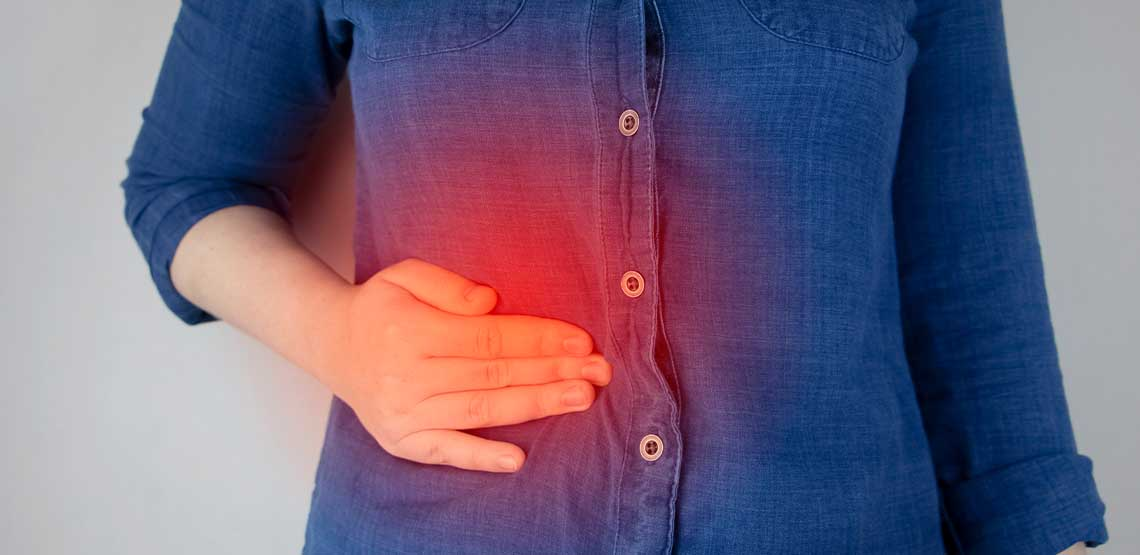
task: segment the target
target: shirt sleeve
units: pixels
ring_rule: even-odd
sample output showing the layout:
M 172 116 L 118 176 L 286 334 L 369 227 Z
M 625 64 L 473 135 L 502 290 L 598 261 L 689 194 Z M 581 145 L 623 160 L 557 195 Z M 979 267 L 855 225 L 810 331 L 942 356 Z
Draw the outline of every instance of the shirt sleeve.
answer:
M 351 33 L 341 16 L 319 0 L 183 0 L 149 105 L 142 112 L 143 122 L 127 161 L 128 175 L 121 184 L 125 198 L 125 218 L 147 262 L 161 298 L 174 314 L 190 325 L 217 319 L 176 292 L 171 280 L 170 264 L 178 243 L 192 225 L 212 212 L 237 204 L 265 207 L 289 219 L 287 178 L 303 160 L 305 147 L 330 108 L 347 62 Z
M 1091 460 L 1076 451 L 1048 307 L 1041 255 L 1009 74 L 1001 1 L 921 1 L 912 31 L 919 48 L 911 73 L 893 193 L 896 238 L 906 349 L 939 484 L 943 515 L 956 549 L 973 554 L 1054 554 L 1081 540 L 1093 547 L 1107 540 L 1103 505 L 1094 483 Z

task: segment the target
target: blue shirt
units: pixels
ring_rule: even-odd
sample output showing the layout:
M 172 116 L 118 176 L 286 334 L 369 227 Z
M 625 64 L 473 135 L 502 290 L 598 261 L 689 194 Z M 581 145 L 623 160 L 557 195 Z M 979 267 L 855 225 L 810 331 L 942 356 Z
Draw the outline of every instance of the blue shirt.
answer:
M 471 552 L 665 553 L 669 552 L 1053 554 L 1080 540 L 1096 545 L 1108 539 L 1089 459 L 1077 452 L 1063 392 L 997 0 L 591 0 L 379 2 L 371 0 L 185 0 L 128 166 L 126 216 L 166 305 L 188 325 L 216 319 L 178 294 L 170 282 L 169 263 L 180 237 L 199 219 L 223 207 L 247 203 L 290 215 L 283 177 L 296 170 L 342 79 L 351 81 L 357 155 L 356 281 L 408 256 L 423 259 L 494 287 L 501 297 L 495 311 L 563 319 L 587 330 L 615 370 L 590 410 L 473 432 L 517 444 L 529 455 L 519 473 L 498 474 L 416 463 L 387 454 L 365 431 L 348 405 L 334 398 L 312 500 L 304 553 Z

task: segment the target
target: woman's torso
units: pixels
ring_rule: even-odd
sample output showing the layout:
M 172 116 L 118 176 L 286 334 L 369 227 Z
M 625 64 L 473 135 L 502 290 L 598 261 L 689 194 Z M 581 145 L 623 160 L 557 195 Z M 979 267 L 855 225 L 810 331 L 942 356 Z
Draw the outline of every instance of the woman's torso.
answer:
M 501 297 L 495 313 L 524 313 L 566 320 L 587 329 L 614 367 L 614 378 L 589 411 L 472 432 L 519 444 L 529 455 L 520 473 L 504 475 L 417 464 L 390 456 L 369 437 L 346 406 L 334 400 L 307 532 L 306 553 L 441 552 L 661 552 L 666 550 L 941 553 L 937 490 L 903 347 L 891 208 L 891 184 L 914 45 L 906 30 L 914 9 L 911 1 L 657 1 L 663 38 L 659 89 L 649 95 L 644 17 L 655 17 L 639 1 L 459 0 L 414 3 L 343 0 L 355 41 L 349 67 L 356 124 L 358 179 L 355 248 L 358 282 L 399 259 L 416 256 L 493 286 Z M 638 446 L 645 434 L 659 435 L 664 445 L 660 459 L 645 461 Z M 644 276 L 644 293 L 630 298 L 620 287 L 627 270 Z M 630 108 L 639 114 L 639 128 L 629 137 L 619 131 L 619 115 Z

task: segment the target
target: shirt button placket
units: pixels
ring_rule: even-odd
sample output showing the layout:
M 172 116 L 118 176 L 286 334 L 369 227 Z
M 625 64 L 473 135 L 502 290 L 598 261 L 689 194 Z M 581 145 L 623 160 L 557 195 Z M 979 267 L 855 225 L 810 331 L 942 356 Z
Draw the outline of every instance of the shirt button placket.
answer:
M 673 548 L 679 466 L 683 447 L 677 420 L 677 405 L 670 387 L 655 358 L 659 305 L 657 266 L 657 231 L 654 128 L 647 88 L 643 0 L 618 0 L 595 4 L 590 43 L 594 97 L 597 103 L 599 132 L 600 225 L 604 249 L 607 296 L 615 351 L 626 363 L 618 379 L 627 382 L 621 409 L 630 411 L 627 421 L 632 428 L 623 429 L 623 470 L 619 480 L 614 552 L 667 553 Z

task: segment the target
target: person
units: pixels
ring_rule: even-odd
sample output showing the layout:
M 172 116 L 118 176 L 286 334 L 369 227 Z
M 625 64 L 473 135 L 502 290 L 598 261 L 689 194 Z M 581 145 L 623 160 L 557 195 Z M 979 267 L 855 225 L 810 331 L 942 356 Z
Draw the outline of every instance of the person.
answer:
M 1010 77 L 1000 1 L 542 0 L 383 2 L 364 0 L 184 0 L 123 181 L 126 217 L 166 306 L 187 325 L 226 320 L 318 378 L 334 395 L 305 534 L 304 553 L 480 552 L 1003 553 L 1077 553 L 1108 540 L 1090 460 L 1076 449 L 1063 390 Z M 357 160 L 354 280 L 348 284 L 292 238 L 287 177 L 296 172 L 343 79 L 350 85 Z

